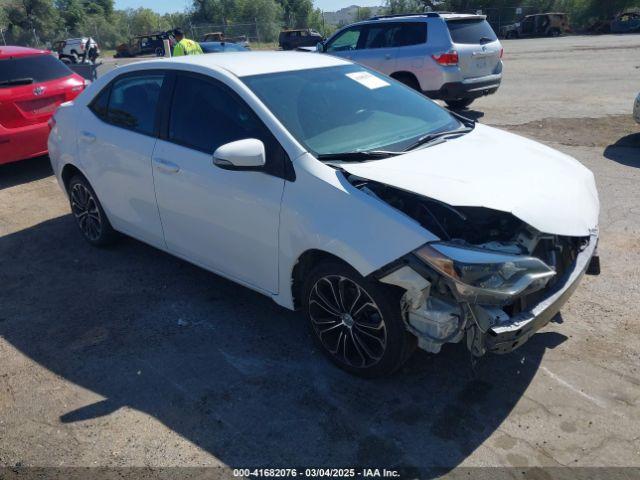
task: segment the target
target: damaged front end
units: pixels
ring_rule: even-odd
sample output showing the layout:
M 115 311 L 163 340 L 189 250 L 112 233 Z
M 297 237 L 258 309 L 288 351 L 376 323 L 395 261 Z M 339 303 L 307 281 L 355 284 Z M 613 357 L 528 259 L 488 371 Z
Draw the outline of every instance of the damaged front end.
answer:
M 437 353 L 443 344 L 459 342 L 464 339 L 473 355 L 480 356 L 487 352 L 507 353 L 520 346 L 554 317 L 575 289 L 592 261 L 596 261 L 597 230 L 582 238 L 541 233 L 509 213 L 480 207 L 454 207 L 435 200 L 351 175 L 347 178 L 358 189 L 388 204 L 417 221 L 426 229 L 438 236 L 441 240 L 428 243 L 373 274 L 380 282 L 396 286 L 406 290 L 401 301 L 407 328 L 416 336 L 422 349 Z

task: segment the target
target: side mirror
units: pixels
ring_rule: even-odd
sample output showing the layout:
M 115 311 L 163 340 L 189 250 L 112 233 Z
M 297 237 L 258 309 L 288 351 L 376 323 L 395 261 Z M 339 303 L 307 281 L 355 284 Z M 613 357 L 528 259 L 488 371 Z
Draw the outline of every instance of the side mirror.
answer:
M 325 51 L 325 47 L 323 42 L 318 42 L 316 45 L 316 51 L 319 52 L 323 52 Z
M 265 148 L 263 142 L 257 139 L 250 138 L 236 141 L 225 144 L 216 149 L 213 155 L 213 163 L 221 168 L 231 170 L 255 170 L 264 166 L 266 162 Z

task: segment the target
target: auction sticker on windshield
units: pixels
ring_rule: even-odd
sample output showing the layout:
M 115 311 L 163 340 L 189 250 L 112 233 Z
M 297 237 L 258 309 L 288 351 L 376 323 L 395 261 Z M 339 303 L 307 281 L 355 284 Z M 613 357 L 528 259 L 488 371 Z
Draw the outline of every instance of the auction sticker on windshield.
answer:
M 366 87 L 370 89 L 375 89 L 391 85 L 389 83 L 375 76 L 370 73 L 365 71 L 348 73 L 347 72 L 346 76 Z

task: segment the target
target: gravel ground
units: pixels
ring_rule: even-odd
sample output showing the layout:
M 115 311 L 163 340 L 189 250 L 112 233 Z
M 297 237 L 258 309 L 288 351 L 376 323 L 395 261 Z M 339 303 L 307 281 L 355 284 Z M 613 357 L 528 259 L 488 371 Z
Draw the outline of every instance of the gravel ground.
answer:
M 284 466 L 401 466 L 414 469 L 489 466 L 520 467 L 640 467 L 640 184 L 640 129 L 630 118 L 632 102 L 640 87 L 640 35 L 505 41 L 505 79 L 497 95 L 476 101 L 466 114 L 548 144 L 577 158 L 595 172 L 602 202 L 600 252 L 603 270 L 599 277 L 587 277 L 557 319 L 511 356 L 485 356 L 473 372 L 465 347 L 451 344 L 435 357 L 419 351 L 395 377 L 372 382 L 353 378 L 331 366 L 316 350 L 299 315 L 279 308 L 268 299 L 129 238 L 110 249 L 92 249 L 81 239 L 45 158 L 0 167 L 0 465 L 11 466 Z

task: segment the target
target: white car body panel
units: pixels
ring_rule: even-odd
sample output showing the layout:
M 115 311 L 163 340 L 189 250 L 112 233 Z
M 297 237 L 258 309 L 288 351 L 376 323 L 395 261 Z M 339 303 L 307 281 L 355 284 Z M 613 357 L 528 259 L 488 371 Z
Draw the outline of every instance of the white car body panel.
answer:
M 293 309 L 292 272 L 300 256 L 308 250 L 321 250 L 344 260 L 365 276 L 437 237 L 411 218 L 378 199 L 351 185 L 342 173 L 310 155 L 238 77 L 293 70 L 329 67 L 350 63 L 328 55 L 304 55 L 294 52 L 244 52 L 184 57 L 135 63 L 110 71 L 57 113 L 58 122 L 49 139 L 52 166 L 60 182 L 64 164 L 72 164 L 82 171 L 94 187 L 114 228 L 270 296 L 281 305 Z M 597 225 L 598 201 L 592 174 L 576 161 L 543 145 L 478 124 L 475 131 L 460 138 L 385 160 L 344 164 L 342 168 L 356 175 L 457 205 L 480 206 L 509 211 L 541 231 L 563 235 L 586 235 Z M 212 165 L 212 156 L 111 126 L 98 120 L 86 107 L 98 91 L 119 74 L 146 69 L 173 69 L 202 73 L 225 83 L 244 99 L 276 137 L 291 160 L 297 178 L 292 182 L 256 172 L 224 170 Z M 181 179 L 156 170 L 153 166 L 154 158 L 179 163 Z M 101 148 L 80 138 L 81 130 L 99 130 Z
M 277 292 L 278 278 L 278 230 L 281 199 L 285 180 L 258 172 L 242 172 L 225 170 L 215 166 L 211 155 L 162 140 L 158 140 L 153 156 L 155 184 L 158 208 L 162 222 L 167 250 L 206 268 L 221 272 L 234 279 L 240 280 L 260 291 L 273 293 Z M 155 168 L 157 161 L 166 159 L 178 166 L 179 172 L 168 171 L 162 168 Z
M 294 161 L 297 177 L 295 182 L 286 182 L 283 198 L 279 239 L 280 249 L 280 293 L 275 299 L 277 303 L 290 308 L 294 305 L 291 296 L 291 275 L 298 258 L 306 251 L 316 249 L 330 253 L 350 264 L 362 275 L 367 275 L 437 237 L 420 226 L 416 221 L 394 209 L 382 201 L 370 196 L 351 185 L 340 172 L 329 166 L 321 163 L 308 153 Z
M 151 156 L 156 142 L 155 138 L 133 132 L 124 133 L 122 129 L 103 122 L 87 109 L 81 109 L 79 117 L 78 148 L 78 163 L 85 175 L 90 179 L 108 217 L 116 230 L 124 231 L 141 240 L 156 246 L 164 246 L 163 233 L 155 197 L 151 161 Z
M 541 144 L 494 128 L 478 124 L 472 132 L 459 138 L 408 153 L 398 157 L 361 163 L 346 163 L 341 166 L 352 174 L 432 198 L 454 206 L 474 206 L 509 212 L 543 233 L 571 236 L 588 236 L 598 223 L 599 203 L 593 174 L 576 160 Z
M 238 77 L 271 73 L 329 67 L 343 65 L 351 63 L 335 57 L 322 55 L 314 56 L 302 56 L 297 52 L 272 51 L 274 52 L 224 52 L 223 58 L 212 61 L 208 55 L 200 56 L 187 56 L 177 57 L 164 61 L 187 64 L 189 70 L 193 66 L 202 66 L 209 68 L 223 69 Z M 220 54 L 215 57 L 222 57 Z

